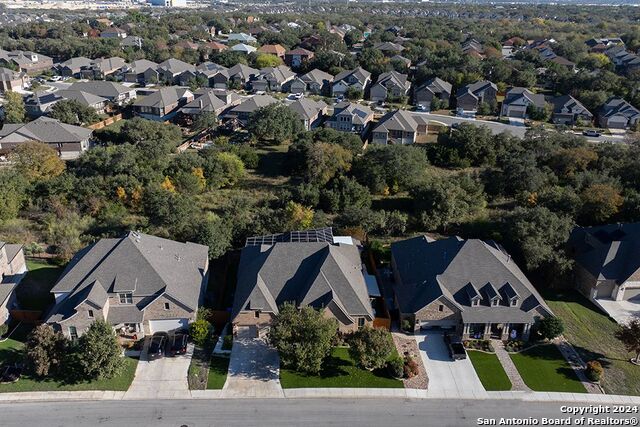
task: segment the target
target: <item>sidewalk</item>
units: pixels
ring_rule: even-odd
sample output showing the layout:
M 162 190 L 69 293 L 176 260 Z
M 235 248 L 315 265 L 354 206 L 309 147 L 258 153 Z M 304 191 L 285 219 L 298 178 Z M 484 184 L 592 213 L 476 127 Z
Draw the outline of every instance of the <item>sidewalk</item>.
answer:
M 504 348 L 504 343 L 500 340 L 492 340 L 492 345 L 495 351 L 497 357 L 509 379 L 512 385 L 511 391 L 530 391 L 530 388 L 526 384 L 522 378 L 511 358 Z

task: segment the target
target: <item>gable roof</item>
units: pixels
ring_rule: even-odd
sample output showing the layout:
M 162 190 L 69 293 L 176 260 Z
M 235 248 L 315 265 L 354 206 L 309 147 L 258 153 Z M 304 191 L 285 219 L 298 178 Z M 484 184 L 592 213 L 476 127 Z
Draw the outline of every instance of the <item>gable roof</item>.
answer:
M 490 87 L 497 92 L 497 86 L 492 82 L 485 80 L 481 80 L 483 81 L 478 81 L 474 83 L 466 85 L 460 88 L 456 93 L 456 98 L 466 94 L 470 94 L 477 98 L 478 97 L 478 93 L 483 91 Z
M 228 74 L 230 78 L 240 77 L 242 79 L 246 81 L 250 79 L 252 76 L 257 75 L 261 72 L 256 69 L 243 64 L 239 63 L 228 69 Z
M 316 101 L 309 98 L 304 97 L 290 104 L 289 107 L 298 114 L 301 118 L 305 120 L 309 120 L 315 117 L 323 109 L 327 108 L 327 104 L 322 101 Z
M 540 94 L 536 94 L 532 92 L 526 88 L 522 87 L 513 87 L 507 91 L 503 104 L 506 105 L 513 103 L 521 99 L 525 99 L 533 105 L 539 108 L 543 108 L 545 104 L 545 100 L 544 95 Z
M 586 107 L 573 97 L 569 95 L 565 95 L 554 98 L 552 102 L 554 107 L 553 112 L 557 114 L 560 113 L 568 113 L 579 114 L 591 116 L 593 115 L 586 108 Z
M 155 70 L 159 67 L 157 63 L 146 59 L 135 60 L 135 61 L 131 62 L 127 68 L 127 72 L 139 74 L 151 69 Z
M 616 115 L 621 115 L 625 117 L 630 118 L 640 115 L 640 111 L 623 99 L 618 97 L 610 97 L 607 101 L 602 107 L 600 113 L 601 117 L 610 117 Z
M 411 83 L 407 81 L 408 75 L 400 73 L 396 71 L 392 70 L 381 74 L 378 78 L 377 83 L 386 87 L 389 84 L 394 84 L 403 88 L 408 89 Z
M 151 297 L 164 293 L 169 295 L 194 312 L 197 308 L 208 259 L 208 247 L 192 243 L 183 243 L 135 232 L 129 232 L 123 237 L 102 239 L 78 252 L 69 263 L 52 289 L 51 293 L 69 293 L 68 297 L 56 304 L 48 315 L 48 322 L 61 321 L 75 314 L 75 307 L 89 297 L 102 308 L 105 294 L 117 292 L 118 289 L 132 291 L 134 296 Z M 142 309 L 151 299 L 147 298 L 137 306 Z
M 334 108 L 334 113 L 332 119 L 339 115 L 343 115 L 347 114 L 352 116 L 352 122 L 355 124 L 365 124 L 367 121 L 367 117 L 370 121 L 373 115 L 373 110 L 366 106 L 354 103 L 346 102 L 342 102 L 335 105 Z
M 427 120 L 418 115 L 413 114 L 405 110 L 395 110 L 387 113 L 380 119 L 373 131 L 376 132 L 387 132 L 393 130 L 409 132 L 416 132 L 418 127 L 419 123 L 427 125 Z
M 108 101 L 107 99 L 90 93 L 76 90 L 59 90 L 55 93 L 65 99 L 75 100 L 86 106 L 90 106 Z
M 345 70 L 340 73 L 334 78 L 334 82 L 338 82 L 346 79 L 352 75 L 359 83 L 363 84 L 371 77 L 371 73 L 365 70 L 361 67 L 358 67 L 352 70 Z
M 444 93 L 451 94 L 452 86 L 451 84 L 437 77 L 435 77 L 430 79 L 419 85 L 415 91 L 428 90 L 435 94 Z
M 174 75 L 180 74 L 186 71 L 190 71 L 195 72 L 195 66 L 191 64 L 185 62 L 174 58 L 171 58 L 159 64 L 157 68 L 160 70 L 164 70 Z
M 115 82 L 95 80 L 93 81 L 81 82 L 76 82 L 72 83 L 68 90 L 72 90 L 86 92 L 95 95 L 110 99 L 111 98 L 116 98 L 124 92 L 125 94 L 136 90 Z
M 199 93 L 193 100 L 182 107 L 180 111 L 186 114 L 198 114 L 204 112 L 218 112 L 228 105 L 216 95 L 218 89 L 206 89 L 203 93 Z
M 87 140 L 92 135 L 93 131 L 83 127 L 66 124 L 54 119 L 43 116 L 25 124 L 4 125 L 0 131 L 0 144 L 5 143 L 19 143 L 31 141 L 36 141 L 46 143 L 60 143 L 79 142 Z
M 331 82 L 334 80 L 334 76 L 330 74 L 319 69 L 314 69 L 303 75 L 299 78 L 307 84 L 312 83 L 316 83 L 321 85 L 327 82 Z
M 279 44 L 272 44 L 268 45 L 264 45 L 260 47 L 257 51 L 261 53 L 265 53 L 274 55 L 279 56 L 284 56 L 286 49 L 282 46 Z
M 168 87 L 164 87 L 146 96 L 138 98 L 133 105 L 138 106 L 154 107 L 161 108 L 178 103 L 182 98 L 191 94 L 190 89 L 185 88 L 170 86 Z
M 241 113 L 239 112 L 251 113 L 261 108 L 277 102 L 279 101 L 269 95 L 256 95 L 236 106 L 231 109 L 232 112 Z
M 268 67 L 261 69 L 259 75 L 255 78 L 262 79 L 273 80 L 279 83 L 283 83 L 291 79 L 297 75 L 286 65 L 281 65 L 276 67 Z

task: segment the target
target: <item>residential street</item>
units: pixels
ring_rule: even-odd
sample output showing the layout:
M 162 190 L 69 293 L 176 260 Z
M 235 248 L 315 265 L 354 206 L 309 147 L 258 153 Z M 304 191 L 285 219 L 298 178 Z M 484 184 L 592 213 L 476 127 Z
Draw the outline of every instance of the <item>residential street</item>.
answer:
M 544 403 L 497 400 L 435 400 L 355 399 L 314 399 L 258 400 L 242 399 L 238 400 L 172 401 L 130 401 L 64 402 L 9 404 L 0 405 L 3 426 L 64 427 L 92 426 L 123 427 L 152 425 L 156 427 L 169 426 L 199 427 L 204 426 L 244 426 L 248 425 L 275 426 L 291 425 L 296 426 L 365 426 L 369 427 L 424 426 L 455 427 L 476 426 L 478 417 L 490 418 L 501 417 L 568 418 L 560 410 L 562 403 Z M 610 416 L 621 419 L 616 413 Z

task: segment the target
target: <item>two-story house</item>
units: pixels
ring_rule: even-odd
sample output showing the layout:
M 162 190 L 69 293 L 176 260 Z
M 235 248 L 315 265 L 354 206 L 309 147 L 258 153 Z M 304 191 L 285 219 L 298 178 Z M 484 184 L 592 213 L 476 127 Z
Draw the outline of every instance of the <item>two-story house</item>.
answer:
M 439 100 L 440 103 L 439 108 L 448 108 L 452 90 L 452 85 L 437 77 L 434 77 L 417 86 L 414 90 L 414 104 L 425 108 L 430 109 L 435 100 Z
M 383 102 L 389 100 L 397 100 L 407 95 L 411 85 L 411 83 L 407 80 L 408 76 L 394 71 L 390 71 L 384 73 L 379 76 L 377 82 L 371 86 L 370 93 L 370 100 L 374 102 Z
M 330 119 L 326 122 L 326 126 L 338 131 L 345 132 L 352 132 L 364 136 L 368 130 L 369 126 L 373 119 L 374 115 L 373 110 L 366 106 L 354 103 L 344 102 L 334 105 L 334 112 Z
M 332 86 L 332 96 L 345 95 L 350 88 L 353 88 L 360 91 L 364 94 L 370 83 L 371 79 L 371 73 L 358 66 L 355 70 L 346 70 L 338 74 L 334 79 Z
M 295 78 L 291 83 L 289 89 L 291 93 L 309 93 L 321 95 L 329 93 L 329 89 L 334 79 L 334 76 L 319 69 L 314 69 L 303 75 Z
M 328 106 L 322 101 L 316 101 L 312 99 L 304 97 L 290 104 L 288 107 L 298 114 L 302 122 L 304 129 L 308 131 L 318 126 L 326 115 Z
M 612 97 L 607 100 L 598 113 L 598 119 L 599 125 L 603 128 L 623 129 L 635 126 L 640 119 L 640 110 L 639 110 L 623 99 L 618 97 Z
M 285 52 L 284 62 L 289 66 L 295 69 L 300 67 L 306 62 L 310 61 L 314 56 L 314 52 L 300 47 L 289 51 Z
M 497 105 L 497 87 L 494 83 L 485 80 L 466 85 L 460 88 L 456 93 L 456 107 L 466 111 L 476 112 L 481 104 L 485 104 L 492 110 L 496 109 Z
M 11 244 L 0 241 L 0 324 L 6 324 L 10 318 L 10 310 L 18 306 L 15 290 L 27 271 L 26 263 L 22 245 L 18 244 Z
M 169 120 L 175 116 L 180 108 L 194 99 L 194 95 L 188 88 L 174 87 L 170 86 L 161 88 L 145 96 L 138 98 L 133 105 L 133 110 L 136 115 L 148 119 L 158 121 L 165 121 Z
M 391 144 L 412 144 L 416 142 L 420 136 L 427 136 L 428 122 L 423 115 L 414 113 L 404 110 L 396 110 L 387 113 L 379 120 L 377 125 L 373 128 L 371 140 L 373 144 L 380 144 L 384 145 Z
M 260 70 L 259 74 L 253 77 L 249 82 L 253 91 L 269 91 L 280 92 L 288 90 L 289 85 L 296 75 L 290 68 L 284 65 L 282 65 L 275 67 L 267 67 Z
M 546 104 L 544 95 L 534 93 L 526 88 L 520 87 L 514 87 L 508 90 L 503 101 L 500 115 L 505 117 L 520 118 L 527 118 L 531 109 L 544 109 Z
M 590 124 L 593 120 L 593 114 L 587 110 L 585 106 L 581 104 L 578 100 L 569 95 L 566 95 L 554 98 L 552 102 L 553 106 L 552 122 L 558 124 L 575 125 L 578 120 L 586 124 Z

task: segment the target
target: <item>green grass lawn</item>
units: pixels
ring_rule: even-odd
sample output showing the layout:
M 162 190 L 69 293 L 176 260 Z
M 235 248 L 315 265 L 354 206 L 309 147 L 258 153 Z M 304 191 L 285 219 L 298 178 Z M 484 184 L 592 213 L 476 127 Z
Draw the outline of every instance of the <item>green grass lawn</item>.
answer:
M 510 355 L 520 374 L 527 385 L 534 391 L 569 392 L 582 393 L 586 393 L 586 390 L 560 352 L 554 344 L 546 344 L 531 348 L 520 353 Z
M 605 370 L 600 383 L 608 394 L 640 395 L 640 367 L 632 364 L 628 361 L 633 355 L 627 352 L 621 342 L 614 337 L 614 333 L 619 326 L 590 302 L 575 291 L 567 291 L 567 294 L 544 295 L 547 302 L 554 314 L 563 320 L 565 327 L 564 335 L 576 349 L 585 362 L 598 359 Z
M 341 347 L 333 349 L 332 353 L 325 362 L 322 372 L 317 376 L 309 376 L 286 369 L 280 369 L 280 376 L 281 384 L 283 388 L 320 388 L 325 387 L 348 388 L 404 388 L 403 382 L 386 376 L 386 372 L 368 371 L 357 367 L 354 362 L 349 356 L 347 348 Z
M 468 350 L 467 353 L 484 387 L 488 391 L 499 391 L 510 390 L 512 385 L 500 362 L 495 354 L 491 354 L 478 351 Z
M 212 356 L 210 361 L 209 368 L 207 387 L 207 389 L 222 389 L 225 383 L 227 376 L 228 368 L 230 359 L 228 357 Z
M 124 358 L 124 368 L 120 375 L 111 379 L 77 383 L 72 384 L 50 379 L 41 379 L 25 374 L 15 383 L 11 384 L 0 384 L 0 393 L 7 392 L 57 391 L 109 390 L 122 391 L 126 391 L 133 380 L 138 361 L 137 359 L 129 358 Z M 22 351 L 23 343 L 12 339 L 9 339 L 0 343 L 0 363 L 19 361 L 22 359 Z
M 47 263 L 43 261 L 35 261 L 27 260 L 28 272 L 16 289 L 16 294 L 21 307 L 26 310 L 36 310 L 43 311 L 55 301 L 50 291 L 60 275 L 63 269 L 61 267 Z

